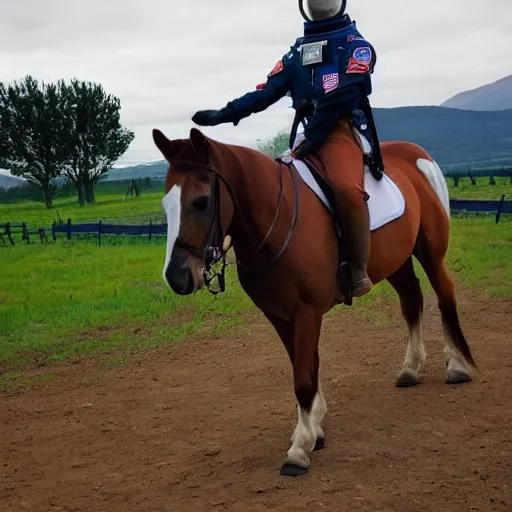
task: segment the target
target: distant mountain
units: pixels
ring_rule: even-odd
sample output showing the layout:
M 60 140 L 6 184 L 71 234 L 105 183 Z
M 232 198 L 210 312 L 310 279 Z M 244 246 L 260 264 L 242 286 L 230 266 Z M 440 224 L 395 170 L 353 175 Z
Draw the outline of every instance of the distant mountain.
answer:
M 462 92 L 443 102 L 440 106 L 450 108 L 480 111 L 491 111 L 512 109 L 512 75 L 510 75 L 490 84 L 484 85 L 475 89 Z
M 511 107 L 507 110 L 482 111 L 432 106 L 427 107 L 417 106 L 384 109 L 380 108 L 374 109 L 377 128 L 381 141 L 390 140 L 401 140 L 414 142 L 425 148 L 437 161 L 444 171 L 454 168 L 466 168 L 505 166 L 512 166 L 512 76 L 500 82 L 507 83 L 510 89 Z M 168 167 L 167 161 L 160 161 L 123 168 L 112 169 L 103 180 L 112 181 L 149 177 L 153 180 L 164 180 Z M 13 177 L 0 174 L 0 188 L 7 186 L 14 186 L 23 181 Z
M 458 167 L 475 167 L 508 166 L 512 165 L 512 109 L 508 110 L 489 112 L 470 111 L 438 107 L 403 107 L 388 109 L 375 109 L 376 124 L 381 140 L 405 140 L 417 143 L 426 149 L 438 162 L 443 168 Z
M 21 178 L 13 176 L 0 173 L 0 188 L 8 189 L 13 187 L 17 187 L 24 186 L 28 185 L 27 181 Z
M 155 162 L 122 168 L 119 168 L 110 170 L 106 176 L 101 181 L 108 181 L 129 180 L 133 178 L 142 178 L 149 177 L 152 179 L 165 179 L 166 174 L 169 166 L 165 160 Z
M 505 166 L 512 166 L 512 110 L 489 112 L 468 111 L 434 106 L 435 107 L 405 107 L 374 110 L 377 127 L 381 141 L 390 140 L 403 140 L 417 143 L 426 149 L 444 170 L 455 168 Z M 154 163 L 112 170 L 107 179 L 112 180 L 128 179 L 148 176 L 155 180 L 164 179 L 169 164 L 162 160 Z

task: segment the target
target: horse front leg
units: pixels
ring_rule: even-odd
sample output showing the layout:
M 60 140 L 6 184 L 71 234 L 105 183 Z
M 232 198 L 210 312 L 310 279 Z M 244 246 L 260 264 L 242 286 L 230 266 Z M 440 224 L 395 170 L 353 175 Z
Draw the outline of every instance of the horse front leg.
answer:
M 317 391 L 312 405 L 310 418 L 315 436 L 315 440 L 314 451 L 323 449 L 325 445 L 325 438 L 322 423 L 327 411 L 327 405 L 321 387 L 321 382 L 317 372 Z M 271 323 L 282 341 L 293 367 L 295 358 L 295 340 L 294 336 L 295 328 L 294 322 L 284 320 L 270 313 L 266 312 L 264 314 Z M 297 437 L 301 435 L 302 428 L 302 424 L 299 420 L 290 440 L 292 444 L 296 443 Z M 298 414 L 300 418 L 300 406 L 298 406 Z M 299 474 L 302 471 L 294 471 Z
M 322 448 L 324 443 L 324 435 L 321 424 L 326 412 L 326 404 L 319 383 L 319 362 L 318 345 L 323 316 L 308 305 L 300 305 L 295 312 L 293 320 L 293 340 L 291 345 L 292 349 L 289 353 L 293 368 L 294 388 L 298 406 L 298 422 L 291 439 L 292 444 L 287 453 L 286 460 L 281 469 L 281 474 L 287 476 L 297 476 L 307 472 L 311 462 L 310 456 L 314 449 Z

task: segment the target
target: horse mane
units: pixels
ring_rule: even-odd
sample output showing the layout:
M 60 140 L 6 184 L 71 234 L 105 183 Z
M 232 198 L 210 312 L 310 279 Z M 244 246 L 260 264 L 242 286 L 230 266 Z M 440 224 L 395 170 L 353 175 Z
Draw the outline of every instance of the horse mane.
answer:
M 237 166 L 245 168 L 258 167 L 257 173 L 264 172 L 264 169 L 269 168 L 273 170 L 279 165 L 278 162 L 259 150 L 240 145 L 222 142 L 208 137 L 194 127 L 191 131 L 189 140 L 197 155 L 202 159 L 202 163 L 215 165 L 218 172 L 222 173 L 233 166 Z M 228 175 L 223 177 L 227 179 Z

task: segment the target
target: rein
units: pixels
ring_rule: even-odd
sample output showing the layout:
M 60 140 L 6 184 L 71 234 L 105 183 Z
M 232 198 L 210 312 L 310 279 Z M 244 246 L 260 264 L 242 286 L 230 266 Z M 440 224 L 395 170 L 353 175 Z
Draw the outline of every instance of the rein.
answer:
M 207 289 L 214 295 L 225 291 L 225 269 L 227 265 L 226 254 L 222 247 L 225 236 L 223 231 L 222 220 L 220 214 L 220 180 L 224 183 L 236 210 L 241 211 L 235 194 L 229 182 L 217 171 L 208 165 L 183 160 L 173 162 L 173 167 L 191 167 L 195 170 L 201 169 L 211 173 L 215 176 L 212 194 L 213 212 L 205 241 L 201 247 L 197 247 L 177 239 L 175 245 L 189 252 L 204 262 L 203 276 Z M 291 224 L 284 242 L 280 250 L 272 260 L 256 267 L 247 266 L 237 259 L 237 264 L 243 271 L 253 273 L 260 272 L 268 269 L 280 259 L 288 247 L 298 220 L 299 208 L 299 194 L 297 177 L 290 165 L 289 166 L 278 160 L 279 166 L 279 190 L 277 204 L 272 222 L 264 238 L 255 251 L 256 255 L 262 250 L 276 226 L 284 196 L 283 165 L 288 168 L 292 180 L 294 193 L 294 206 Z M 212 268 L 222 260 L 221 270 L 213 273 Z M 212 289 L 211 284 L 217 278 L 219 290 Z M 246 231 L 250 232 L 244 219 L 239 217 Z

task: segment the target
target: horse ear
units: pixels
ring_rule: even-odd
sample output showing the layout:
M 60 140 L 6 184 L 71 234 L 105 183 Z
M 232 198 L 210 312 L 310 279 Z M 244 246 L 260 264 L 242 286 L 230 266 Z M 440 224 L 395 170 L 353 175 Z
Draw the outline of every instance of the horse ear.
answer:
M 193 150 L 203 163 L 208 163 L 209 159 L 209 148 L 208 139 L 201 131 L 196 128 L 192 128 L 190 132 L 190 140 Z
M 165 158 L 169 163 L 178 155 L 183 148 L 184 140 L 176 140 L 172 141 L 167 138 L 161 131 L 157 129 L 153 129 L 152 133 L 154 142 L 157 147 Z

